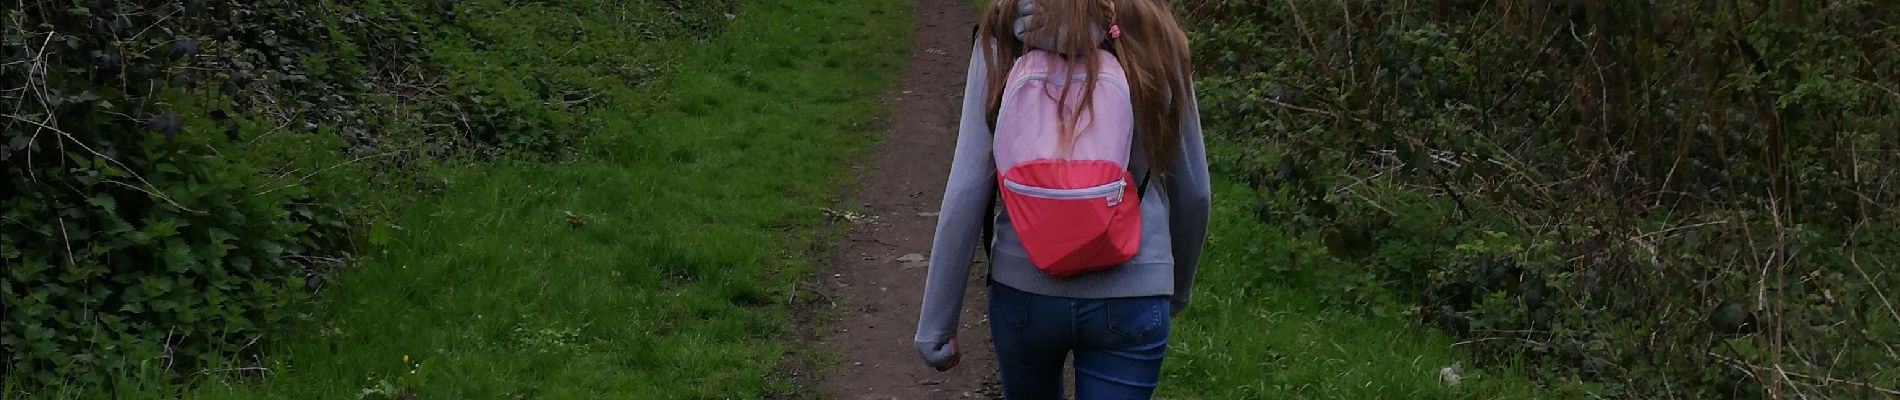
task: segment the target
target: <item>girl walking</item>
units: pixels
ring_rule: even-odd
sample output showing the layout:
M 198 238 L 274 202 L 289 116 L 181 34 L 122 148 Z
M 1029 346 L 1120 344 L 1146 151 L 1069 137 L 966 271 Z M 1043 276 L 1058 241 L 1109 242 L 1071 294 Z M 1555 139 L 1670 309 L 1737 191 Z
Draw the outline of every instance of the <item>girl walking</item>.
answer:
M 1167 346 L 1170 318 L 1188 306 L 1191 284 L 1205 239 L 1210 203 L 1208 172 L 1191 81 L 1187 38 L 1162 0 L 996 0 L 982 13 L 972 54 L 955 153 L 934 239 L 915 345 L 926 363 L 942 371 L 959 364 L 958 317 L 974 251 L 984 239 L 990 262 L 988 313 L 1005 396 L 1011 399 L 1060 399 L 1063 392 L 1062 371 L 1065 358 L 1073 354 L 1077 399 L 1148 399 L 1156 387 Z

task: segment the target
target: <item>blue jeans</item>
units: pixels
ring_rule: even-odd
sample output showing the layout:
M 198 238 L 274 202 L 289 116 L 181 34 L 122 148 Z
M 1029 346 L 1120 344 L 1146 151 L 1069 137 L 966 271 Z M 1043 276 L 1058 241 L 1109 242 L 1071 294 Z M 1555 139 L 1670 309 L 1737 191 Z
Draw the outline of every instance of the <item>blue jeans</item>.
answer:
M 989 302 L 992 336 L 999 364 L 1004 395 L 1012 400 L 1062 399 L 1062 373 L 1065 357 L 1074 352 L 1076 399 L 1149 399 L 1156 387 L 1167 348 L 1170 308 L 1167 296 L 1096 299 L 1087 299 L 1047 296 L 1020 291 L 1001 283 L 991 282 Z

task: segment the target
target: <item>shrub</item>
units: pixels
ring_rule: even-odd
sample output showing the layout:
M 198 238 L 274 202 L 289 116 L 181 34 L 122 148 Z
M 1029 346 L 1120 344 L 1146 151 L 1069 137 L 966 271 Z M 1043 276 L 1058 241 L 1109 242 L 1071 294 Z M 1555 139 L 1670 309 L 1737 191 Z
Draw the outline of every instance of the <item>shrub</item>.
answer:
M 1276 2 L 1190 1 L 1203 110 L 1215 139 L 1216 170 L 1249 184 L 1258 194 L 1257 216 L 1325 244 L 1402 298 L 1417 298 L 1419 319 L 1461 335 L 1484 360 L 1528 358 L 1569 374 L 1607 382 L 1626 396 L 1753 397 L 1807 396 L 1868 397 L 1894 395 L 1900 320 L 1884 288 L 1896 287 L 1896 183 L 1900 183 L 1900 91 L 1896 91 L 1900 10 L 1883 3 L 1836 2 L 1817 7 L 1798 2 L 1708 3 L 1386 1 Z M 1340 297 L 1345 302 L 1376 301 L 1376 297 Z
M 5 16 L 5 104 L 5 161 L 10 190 L 3 202 L 6 280 L 0 294 L 8 311 L 0 341 L 7 351 L 6 376 L 44 384 L 99 384 L 148 362 L 187 371 L 232 364 L 267 325 L 287 317 L 284 308 L 302 297 L 305 277 L 338 256 L 348 239 L 343 209 L 320 203 L 326 194 L 310 183 L 320 171 L 343 168 L 344 139 L 316 132 L 340 126 L 332 123 L 271 128 L 309 106 L 282 104 L 288 93 L 332 93 L 323 74 L 316 80 L 291 57 L 314 51 L 319 26 L 262 26 L 260 21 L 303 16 L 304 9 L 274 5 L 93 1 L 16 3 Z M 346 99 L 311 95 L 314 101 L 341 102 Z
M 258 342 L 359 249 L 356 231 L 366 230 L 365 245 L 381 241 L 383 228 L 368 224 L 385 198 L 412 196 L 437 184 L 424 167 L 439 158 L 519 154 L 537 158 L 562 157 L 584 133 L 575 127 L 601 85 L 642 85 L 655 78 L 660 55 L 634 60 L 591 49 L 668 35 L 707 35 L 730 2 L 667 3 L 587 1 L 553 2 L 467 1 L 0 0 L 0 146 L 8 184 L 0 206 L 0 257 L 6 265 L 0 300 L 7 313 L 0 327 L 1 370 L 8 385 L 110 386 L 117 376 L 148 376 L 152 370 L 195 372 L 261 365 Z M 563 23 L 525 24 L 514 16 L 532 11 L 540 22 L 557 15 Z M 572 40 L 573 50 L 544 45 Z

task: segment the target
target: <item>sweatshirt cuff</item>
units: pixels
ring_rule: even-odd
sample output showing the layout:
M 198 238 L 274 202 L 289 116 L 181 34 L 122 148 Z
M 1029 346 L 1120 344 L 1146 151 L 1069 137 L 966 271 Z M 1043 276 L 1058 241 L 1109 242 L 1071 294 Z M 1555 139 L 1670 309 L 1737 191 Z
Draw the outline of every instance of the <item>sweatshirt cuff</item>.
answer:
M 932 367 L 941 369 L 944 364 L 948 362 L 957 350 L 946 341 L 940 342 L 931 342 L 919 341 L 915 343 L 916 348 L 919 354 L 926 364 Z

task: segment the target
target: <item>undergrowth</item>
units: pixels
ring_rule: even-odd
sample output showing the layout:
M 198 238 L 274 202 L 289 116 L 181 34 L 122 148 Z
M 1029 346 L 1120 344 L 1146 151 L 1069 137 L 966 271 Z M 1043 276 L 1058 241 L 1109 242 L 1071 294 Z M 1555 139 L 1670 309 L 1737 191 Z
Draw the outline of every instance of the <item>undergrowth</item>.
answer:
M 1332 256 L 1316 238 L 1284 232 L 1277 224 L 1233 216 L 1248 216 L 1254 200 L 1247 196 L 1248 189 L 1230 179 L 1216 179 L 1214 216 L 1204 259 L 1194 288 L 1195 302 L 1174 321 L 1159 397 L 1221 399 L 1413 399 L 1584 398 L 1599 391 L 1586 381 L 1539 382 L 1534 375 L 1542 372 L 1522 363 L 1471 365 L 1468 344 L 1400 318 L 1405 308 L 1378 288 L 1365 288 L 1368 302 L 1346 307 L 1328 299 L 1341 275 L 1357 273 L 1348 260 Z
M 1289 239 L 1315 246 L 1306 252 L 1268 251 L 1256 278 L 1309 288 L 1324 305 L 1413 320 L 1445 331 L 1481 363 L 1522 364 L 1545 382 L 1591 382 L 1596 396 L 1646 398 L 1882 398 L 1900 395 L 1899 317 L 1892 302 L 1900 240 L 1899 171 L 1900 92 L 1895 89 L 1900 10 L 1882 2 L 1617 3 L 1301 1 L 1279 2 L 1205 0 L 1182 5 L 1194 28 L 1199 86 L 1215 172 L 1243 184 L 1237 218 L 1254 218 L 1278 230 L 1250 248 L 1272 248 Z

